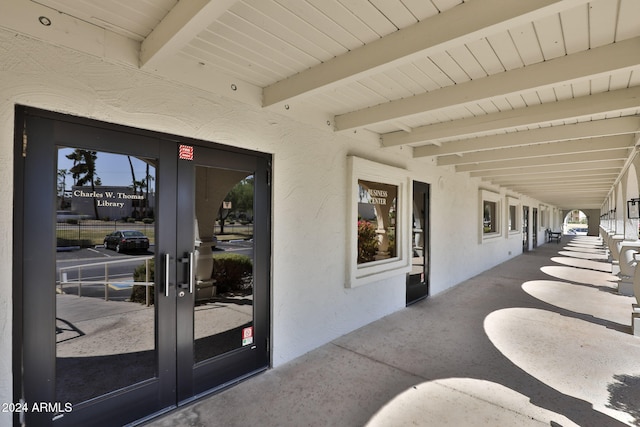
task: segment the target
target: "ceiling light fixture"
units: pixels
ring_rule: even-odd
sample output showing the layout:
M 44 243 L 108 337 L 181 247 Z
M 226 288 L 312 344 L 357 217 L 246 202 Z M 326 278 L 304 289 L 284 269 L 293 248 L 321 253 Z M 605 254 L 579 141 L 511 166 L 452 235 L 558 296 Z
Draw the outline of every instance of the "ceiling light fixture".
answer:
M 44 26 L 49 26 L 53 23 L 52 22 L 48 17 L 44 16 L 40 16 L 38 19 L 40 23 Z

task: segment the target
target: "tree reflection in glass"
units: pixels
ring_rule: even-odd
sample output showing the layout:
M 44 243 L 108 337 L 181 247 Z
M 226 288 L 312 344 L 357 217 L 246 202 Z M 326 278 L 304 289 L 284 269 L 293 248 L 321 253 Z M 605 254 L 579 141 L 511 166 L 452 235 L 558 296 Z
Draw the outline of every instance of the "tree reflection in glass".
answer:
M 56 255 L 56 398 L 62 402 L 79 403 L 156 376 L 156 311 L 153 302 L 153 277 L 155 230 L 154 206 L 156 190 L 154 184 L 156 160 L 102 152 L 62 147 L 58 149 L 56 220 L 57 250 Z M 107 236 L 123 230 L 138 231 L 125 235 L 145 237 L 109 244 Z M 136 298 L 133 293 L 134 282 L 143 290 L 141 298 Z
M 393 258 L 397 256 L 396 245 L 396 222 L 398 187 L 394 185 L 362 180 L 358 180 L 358 246 L 357 263 L 360 264 Z

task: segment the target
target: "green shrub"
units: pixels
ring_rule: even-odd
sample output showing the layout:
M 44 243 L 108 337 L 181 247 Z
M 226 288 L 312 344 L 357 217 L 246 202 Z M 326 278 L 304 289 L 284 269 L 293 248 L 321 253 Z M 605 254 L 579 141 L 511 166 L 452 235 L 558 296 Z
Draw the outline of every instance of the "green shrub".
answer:
M 214 257 L 213 274 L 219 293 L 233 292 L 250 293 L 253 285 L 252 278 L 253 269 L 252 260 L 249 256 L 237 254 L 223 254 Z M 133 285 L 130 301 L 146 304 L 146 286 L 140 285 Z M 146 273 L 145 262 L 135 268 L 133 275 L 135 282 L 144 282 Z M 149 260 L 150 273 L 149 282 L 155 282 L 155 262 L 153 258 Z M 150 286 L 150 304 L 154 304 L 154 286 Z
M 219 293 L 232 292 L 242 292 L 251 291 L 252 287 L 252 275 L 253 269 L 252 260 L 249 256 L 237 254 L 224 254 L 213 257 L 213 277 L 216 281 L 216 285 Z
M 134 285 L 132 289 L 130 300 L 133 302 L 138 302 L 146 305 L 146 290 L 147 286 L 141 285 Z M 135 282 L 145 282 L 146 276 L 146 267 L 145 263 L 143 263 L 135 268 L 133 275 Z M 149 269 L 150 271 L 149 278 L 150 283 L 155 281 L 155 261 L 153 257 L 149 261 Z M 150 286 L 150 304 L 154 304 L 154 286 Z
M 364 220 L 358 220 L 358 255 L 357 264 L 373 261 L 378 250 L 379 241 L 378 241 L 375 227 L 371 222 Z
M 387 232 L 388 237 L 389 241 L 388 252 L 389 250 L 390 257 L 396 257 L 397 255 L 396 244 L 396 240 L 395 229 L 389 229 Z

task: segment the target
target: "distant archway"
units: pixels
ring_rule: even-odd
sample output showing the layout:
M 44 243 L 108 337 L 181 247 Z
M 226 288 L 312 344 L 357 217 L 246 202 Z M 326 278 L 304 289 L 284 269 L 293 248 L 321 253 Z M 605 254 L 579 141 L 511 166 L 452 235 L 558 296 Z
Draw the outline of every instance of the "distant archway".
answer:
M 568 235 L 588 235 L 588 215 L 584 211 L 577 209 L 569 211 L 565 214 L 563 221 L 563 234 Z

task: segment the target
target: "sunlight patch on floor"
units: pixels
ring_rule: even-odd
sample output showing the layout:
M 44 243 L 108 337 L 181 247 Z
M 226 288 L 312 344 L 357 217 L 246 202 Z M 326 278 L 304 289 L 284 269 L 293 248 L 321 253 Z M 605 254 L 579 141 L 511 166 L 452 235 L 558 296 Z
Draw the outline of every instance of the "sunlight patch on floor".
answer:
M 551 305 L 578 313 L 590 315 L 598 319 L 616 323 L 622 326 L 630 327 L 630 318 L 631 306 L 635 301 L 635 297 L 624 296 L 616 293 L 604 292 L 597 288 L 582 286 L 556 281 L 537 280 L 526 282 L 522 285 L 522 289 L 532 296 Z
M 400 394 L 377 412 L 367 424 L 367 427 L 383 427 L 399 425 L 426 426 L 477 426 L 481 425 L 494 426 L 516 425 L 521 426 L 539 426 L 560 425 L 564 427 L 578 426 L 564 416 L 531 404 L 528 397 L 494 382 L 469 378 L 449 378 L 422 383 Z
M 551 261 L 568 266 L 573 267 L 604 272 L 611 273 L 612 267 L 610 263 L 604 262 L 595 261 L 590 259 L 586 259 L 571 257 L 552 257 Z
M 558 254 L 567 257 L 571 257 L 583 259 L 598 260 L 608 260 L 608 256 L 605 254 L 594 252 L 584 252 L 572 250 L 566 250 L 564 251 L 559 251 Z
M 546 266 L 541 267 L 541 271 L 550 276 L 559 279 L 594 286 L 607 287 L 613 289 L 617 289 L 618 277 L 610 273 L 582 269 L 562 266 Z
M 640 340 L 630 335 L 582 320 L 564 316 L 548 311 L 529 308 L 509 308 L 493 312 L 486 317 L 484 327 L 488 337 L 500 352 L 512 362 L 532 376 L 560 392 L 591 403 L 594 409 L 628 424 L 639 421 L 627 412 L 620 411 L 628 402 L 619 402 L 621 398 L 613 393 L 622 378 L 640 379 Z
M 606 250 L 604 248 L 595 246 L 591 244 L 585 242 L 581 243 L 575 243 L 572 241 L 568 243 L 567 243 L 566 247 L 568 248 L 572 248 L 572 250 L 576 250 L 579 251 L 582 249 L 588 249 L 588 252 L 601 253 L 606 253 Z

